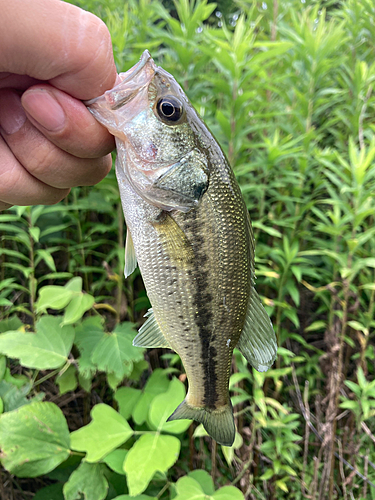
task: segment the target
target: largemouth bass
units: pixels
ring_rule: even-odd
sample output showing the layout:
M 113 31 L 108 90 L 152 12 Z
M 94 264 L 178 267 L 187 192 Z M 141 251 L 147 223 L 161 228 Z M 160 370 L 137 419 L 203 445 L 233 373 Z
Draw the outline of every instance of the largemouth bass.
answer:
M 187 397 L 167 420 L 192 419 L 203 424 L 209 435 L 222 445 L 232 446 L 235 435 L 235 425 L 228 389 L 233 349 L 237 346 L 251 365 L 261 372 L 272 366 L 277 350 L 276 340 L 271 322 L 254 288 L 254 241 L 249 215 L 234 175 L 222 150 L 173 77 L 155 64 L 149 53 L 145 50 L 139 63 L 125 73 L 120 74 L 121 83 L 100 97 L 86 103 L 93 114 L 115 137 L 117 149 L 116 171 L 127 228 L 125 256 L 125 276 L 131 275 L 138 262 L 152 308 L 134 340 L 134 345 L 144 347 L 168 347 L 180 354 L 188 379 Z

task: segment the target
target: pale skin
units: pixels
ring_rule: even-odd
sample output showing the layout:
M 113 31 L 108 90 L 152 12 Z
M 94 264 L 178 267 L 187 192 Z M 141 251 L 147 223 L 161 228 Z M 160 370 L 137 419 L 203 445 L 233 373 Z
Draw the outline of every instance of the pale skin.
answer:
M 94 15 L 59 0 L 0 0 L 0 211 L 15 205 L 53 204 L 63 199 L 73 186 L 93 185 L 106 176 L 112 165 L 110 152 L 114 149 L 114 139 L 93 117 L 82 102 L 100 95 L 114 86 L 117 76 L 109 33 L 104 23 Z

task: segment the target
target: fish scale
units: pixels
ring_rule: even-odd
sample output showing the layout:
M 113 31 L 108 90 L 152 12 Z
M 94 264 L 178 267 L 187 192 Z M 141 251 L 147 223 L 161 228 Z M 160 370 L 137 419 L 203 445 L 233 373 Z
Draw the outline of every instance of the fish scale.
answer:
M 152 307 L 133 344 L 145 347 L 170 347 L 179 354 L 186 371 L 189 386 L 186 398 L 168 420 L 190 418 L 202 423 L 209 434 L 221 444 L 231 446 L 235 436 L 235 426 L 228 388 L 233 350 L 237 345 L 245 357 L 256 369 L 263 371 L 271 367 L 276 355 L 276 341 L 270 320 L 254 288 L 254 243 L 249 216 L 238 185 L 230 166 L 221 149 L 173 77 L 156 66 L 147 50 L 137 65 L 120 76 L 122 82 L 111 91 L 87 103 L 93 115 L 115 135 L 117 148 L 116 171 L 127 228 L 125 275 L 130 274 L 138 263 Z M 163 115 L 163 102 L 167 103 L 165 109 L 171 114 Z

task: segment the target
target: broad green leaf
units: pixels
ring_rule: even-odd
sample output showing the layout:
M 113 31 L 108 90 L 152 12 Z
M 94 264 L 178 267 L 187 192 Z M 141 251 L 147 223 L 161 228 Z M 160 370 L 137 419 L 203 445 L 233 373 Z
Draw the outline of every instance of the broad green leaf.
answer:
M 62 325 L 72 324 L 76 322 L 81 319 L 85 312 L 90 309 L 93 305 L 95 301 L 94 297 L 87 294 L 81 293 L 78 295 L 74 295 L 65 310 L 63 318 Z
M 184 385 L 175 376 L 169 384 L 168 391 L 158 395 L 152 400 L 150 408 L 149 417 L 150 425 L 152 429 L 156 430 L 179 434 L 185 431 L 191 424 L 191 420 L 180 420 L 168 422 L 166 420 L 183 400 L 186 394 Z
M 70 365 L 65 372 L 61 375 L 57 375 L 55 382 L 59 387 L 59 391 L 60 395 L 70 391 L 74 391 L 77 387 L 78 383 L 77 378 L 77 369 L 74 365 Z
M 121 495 L 114 498 L 113 500 L 158 500 L 157 497 L 149 497 L 151 496 L 141 494 L 141 495 L 132 496 L 128 495 Z
M 174 500 L 207 500 L 207 497 L 202 488 L 200 484 L 193 478 L 188 476 L 184 476 L 177 481 L 176 485 L 177 495 Z
M 80 277 L 74 277 L 66 283 L 65 288 L 74 292 L 81 292 L 82 290 L 82 278 Z
M 149 366 L 148 362 L 144 359 L 141 360 L 137 362 L 133 362 L 133 369 L 130 375 L 128 376 L 129 380 L 133 380 L 134 381 L 139 382 L 143 372 L 149 368 Z
M 7 364 L 7 360 L 6 356 L 0 355 L 0 382 L 2 381 L 6 373 Z
M 76 326 L 76 333 L 75 342 L 80 352 L 80 356 L 78 359 L 79 372 L 86 377 L 91 377 L 98 367 L 92 362 L 92 354 L 103 336 L 104 332 L 100 316 L 95 317 L 90 317 L 83 320 L 82 323 Z
M 213 499 L 218 500 L 244 500 L 244 496 L 240 490 L 233 486 L 224 486 L 215 492 L 212 496 Z
M 2 465 L 10 472 L 20 477 L 35 477 L 51 471 L 68 458 L 70 450 L 69 430 L 63 413 L 55 404 L 47 402 L 35 402 L 0 416 L 0 446 L 3 452 Z
M 131 415 L 134 408 L 142 394 L 140 390 L 135 388 L 129 387 L 121 387 L 115 392 L 114 399 L 118 402 L 119 408 L 119 412 L 127 421 Z
M 122 376 L 120 377 L 115 374 L 112 371 L 111 373 L 107 373 L 106 376 L 109 387 L 114 391 L 116 391 L 121 382 L 122 382 L 123 378 Z
M 33 496 L 33 500 L 64 500 L 63 491 L 63 484 L 61 483 L 56 483 L 51 485 L 50 485 L 41 489 Z
M 153 434 L 145 434 L 140 437 L 129 451 L 125 459 L 124 467 L 127 477 L 129 492 L 131 496 L 138 495 L 144 491 L 157 471 L 165 473 L 172 467 L 177 460 L 179 455 L 181 445 L 179 440 L 173 436 L 161 435 L 157 433 Z
M 126 456 L 128 452 L 128 450 L 124 449 L 115 449 L 105 457 L 102 461 L 107 464 L 109 468 L 116 472 L 116 473 L 121 475 L 125 475 L 124 468 L 124 461 Z
M 133 431 L 125 419 L 110 406 L 103 404 L 97 404 L 91 411 L 92 422 L 78 430 L 71 433 L 71 446 L 73 450 L 83 451 L 87 453 L 85 460 L 88 462 L 95 462 L 101 459 L 106 455 L 129 439 L 133 435 Z
M 0 335 L 0 352 L 10 357 L 19 359 L 22 366 L 42 370 L 59 368 L 67 362 L 74 338 L 74 329 L 70 326 L 60 326 L 61 321 L 61 317 L 43 316 L 36 324 L 36 333 L 15 331 L 5 333 Z
M 64 499 L 67 500 L 104 500 L 107 495 L 108 487 L 108 482 L 104 475 L 105 467 L 103 464 L 90 464 L 83 461 L 80 466 L 72 473 L 68 481 L 63 487 Z
M 104 333 L 101 340 L 97 344 L 92 353 L 92 361 L 97 365 L 98 369 L 109 373 L 113 373 L 119 379 L 131 374 L 133 366 L 133 361 L 140 361 L 143 357 L 143 350 L 133 346 L 132 342 L 135 335 L 134 326 L 132 323 L 126 322 L 117 326 L 115 330 L 111 333 Z
M 206 495 L 211 495 L 213 494 L 215 490 L 213 481 L 211 476 L 208 472 L 204 470 L 198 469 L 199 470 L 195 470 L 188 473 L 188 477 L 192 478 L 199 483 L 203 491 Z
M 166 371 L 168 370 L 156 369 L 148 380 L 145 387 L 143 392 L 133 411 L 132 415 L 134 420 L 136 424 L 140 425 L 146 421 L 149 411 L 151 402 L 156 395 L 164 392 L 168 389 L 169 383 L 167 376 L 168 372 Z
M 5 411 L 8 412 L 16 409 L 24 405 L 31 403 L 31 400 L 28 400 L 26 396 L 27 396 L 32 388 L 31 382 L 23 385 L 19 387 L 11 383 L 4 379 L 5 380 L 0 381 L 0 396 L 2 399 Z
M 19 329 L 24 326 L 23 325 L 22 321 L 16 316 L 12 316 L 8 318 L 1 321 L 0 322 L 0 333 L 4 333 L 8 331 L 14 331 Z
M 74 292 L 64 287 L 51 285 L 43 287 L 39 290 L 39 297 L 36 303 L 36 308 L 37 312 L 41 312 L 45 311 L 49 308 L 57 310 L 61 309 L 67 306 L 73 296 Z

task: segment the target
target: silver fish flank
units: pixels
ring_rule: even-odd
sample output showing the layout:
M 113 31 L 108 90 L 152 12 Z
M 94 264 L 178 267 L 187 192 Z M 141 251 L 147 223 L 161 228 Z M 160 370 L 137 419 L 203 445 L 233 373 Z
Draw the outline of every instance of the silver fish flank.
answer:
M 173 77 L 155 64 L 149 53 L 145 50 L 139 63 L 125 73 L 120 74 L 121 83 L 103 95 L 86 103 L 93 114 L 116 138 L 117 154 L 116 171 L 127 228 L 125 275 L 130 275 L 138 263 L 152 307 L 147 315 L 147 320 L 134 340 L 134 345 L 145 347 L 169 347 L 179 354 L 185 368 L 189 384 L 187 396 L 168 420 L 192 419 L 202 423 L 209 434 L 221 445 L 232 446 L 235 435 L 235 426 L 228 388 L 233 350 L 237 346 L 251 365 L 259 371 L 265 371 L 273 364 L 277 351 L 276 338 L 269 318 L 254 288 L 254 242 L 249 215 L 233 172 L 222 150 Z

